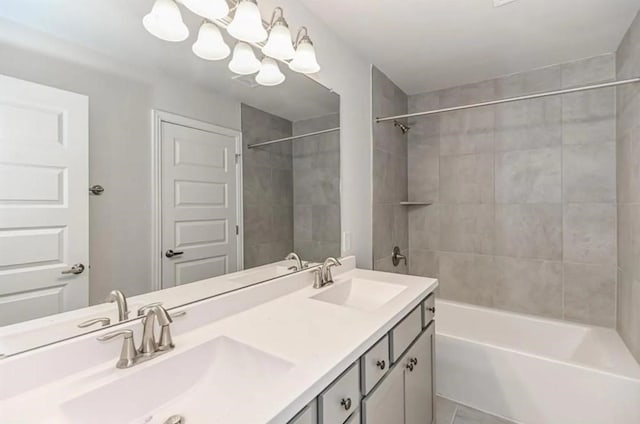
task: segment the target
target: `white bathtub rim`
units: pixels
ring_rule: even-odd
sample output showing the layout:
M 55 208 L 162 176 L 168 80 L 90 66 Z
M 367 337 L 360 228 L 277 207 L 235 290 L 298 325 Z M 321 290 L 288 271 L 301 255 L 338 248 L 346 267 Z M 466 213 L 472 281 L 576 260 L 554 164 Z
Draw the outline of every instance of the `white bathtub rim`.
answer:
M 437 332 L 437 324 L 436 327 L 436 337 L 445 337 L 465 343 L 471 343 L 508 352 L 558 364 L 570 366 L 593 372 L 601 373 L 605 375 L 640 383 L 640 375 L 636 377 L 632 377 L 622 374 L 605 370 L 603 369 L 567 360 L 561 360 L 546 356 L 531 353 L 486 342 L 481 342 L 449 334 Z M 437 354 L 437 344 L 436 346 L 436 356 Z
M 439 393 L 436 388 L 436 394 L 440 397 L 450 401 L 458 405 L 461 405 L 471 409 L 479 411 L 488 415 L 502 419 L 514 424 L 526 424 L 526 423 L 498 414 L 488 411 L 482 409 L 454 399 L 448 397 Z M 453 418 L 452 416 L 452 421 L 455 417 L 455 413 Z

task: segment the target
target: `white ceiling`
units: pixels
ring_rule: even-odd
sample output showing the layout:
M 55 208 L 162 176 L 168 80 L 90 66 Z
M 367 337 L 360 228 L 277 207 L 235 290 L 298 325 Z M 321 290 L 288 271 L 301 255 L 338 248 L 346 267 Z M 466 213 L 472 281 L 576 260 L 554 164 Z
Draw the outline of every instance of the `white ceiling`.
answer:
M 491 0 L 301 0 L 309 9 L 386 74 L 408 94 L 413 94 L 475 82 L 536 68 L 613 52 L 617 47 L 640 7 L 640 0 L 519 0 L 495 9 Z
M 232 80 L 233 74 L 227 68 L 228 59 L 217 62 L 204 61 L 192 53 L 191 46 L 195 40 L 201 19 L 183 8 L 183 17 L 190 30 L 190 38 L 181 43 L 168 43 L 153 37 L 142 27 L 142 19 L 151 9 L 154 0 L 0 0 L 0 42 L 8 43 L 37 50 L 50 55 L 80 61 L 72 47 L 78 46 L 77 53 L 91 52 L 94 61 L 96 55 L 105 58 L 101 63 L 112 62 L 118 65 L 114 69 L 142 79 L 147 75 L 156 73 L 191 82 L 292 121 L 339 112 L 339 97 L 311 79 L 280 66 L 287 78 L 284 84 L 276 87 L 250 87 Z M 232 39 L 227 37 L 228 44 L 232 45 Z

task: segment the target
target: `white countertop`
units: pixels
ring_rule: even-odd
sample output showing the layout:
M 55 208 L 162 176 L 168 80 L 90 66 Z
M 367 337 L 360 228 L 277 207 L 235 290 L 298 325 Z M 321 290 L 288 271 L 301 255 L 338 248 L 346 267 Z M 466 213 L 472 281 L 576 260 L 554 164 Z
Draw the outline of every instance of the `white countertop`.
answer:
M 311 273 L 302 273 L 285 277 L 263 285 L 271 284 L 275 287 L 288 279 L 303 288 L 290 292 L 261 304 L 183 333 L 177 327 L 173 333 L 176 347 L 173 351 L 155 359 L 127 370 L 119 370 L 114 367 L 117 356 L 76 373 L 4 400 L 0 400 L 0 416 L 3 422 L 28 423 L 50 422 L 59 423 L 71 422 L 60 406 L 87 390 L 103 385 L 128 373 L 138 373 L 185 351 L 220 336 L 224 336 L 287 361 L 292 365 L 270 383 L 269 390 L 253 397 L 245 408 L 236 408 L 224 417 L 224 424 L 285 423 L 316 396 L 437 287 L 437 280 L 425 278 L 355 269 L 335 274 L 336 285 L 351 278 L 359 278 L 407 286 L 402 292 L 381 307 L 369 312 L 309 299 L 327 288 L 318 290 L 310 287 Z M 170 410 L 161 409 L 145 423 L 162 423 Z M 228 302 L 233 302 L 242 297 L 250 297 L 253 287 L 227 296 Z M 11 364 L 0 361 L 0 377 L 20 378 L 1 369 Z M 104 398 L 105 408 L 117 407 Z M 52 349 L 51 355 L 52 361 L 61 356 Z M 93 424 L 101 423 L 98 410 Z M 96 348 L 105 348 L 96 341 Z M 189 415 L 185 414 L 186 421 L 190 422 Z M 25 369 L 23 364 L 15 369 Z M 10 359 L 21 360 L 20 356 Z M 169 375 L 167 384 L 171 384 Z

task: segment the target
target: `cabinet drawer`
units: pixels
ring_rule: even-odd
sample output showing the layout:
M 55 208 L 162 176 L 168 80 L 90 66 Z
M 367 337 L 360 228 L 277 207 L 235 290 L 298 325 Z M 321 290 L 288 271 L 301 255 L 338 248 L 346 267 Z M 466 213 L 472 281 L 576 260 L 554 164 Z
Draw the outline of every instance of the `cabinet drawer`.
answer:
M 319 395 L 318 399 L 318 403 L 320 423 L 329 424 L 343 424 L 351 414 L 359 408 L 360 398 L 360 390 L 359 386 L 360 378 L 360 369 L 357 363 L 352 366 L 329 386 L 326 390 Z
M 365 354 L 361 357 L 361 364 L 362 394 L 366 396 L 371 390 L 386 373 L 388 371 L 390 363 L 389 348 L 389 341 L 388 336 L 385 336 Z
M 419 334 L 422 329 L 422 306 L 420 305 L 411 312 L 395 327 L 390 331 L 391 339 L 391 358 L 392 362 L 397 361 L 408 347 Z
M 432 293 L 425 299 L 422 305 L 423 307 L 423 328 L 426 328 L 429 324 L 435 317 L 435 295 Z
M 361 424 L 361 416 L 360 409 L 357 410 L 357 411 L 353 413 L 353 414 L 348 420 L 345 424 Z
M 288 424 L 317 424 L 317 405 L 316 400 L 314 400 L 306 407 L 294 418 Z

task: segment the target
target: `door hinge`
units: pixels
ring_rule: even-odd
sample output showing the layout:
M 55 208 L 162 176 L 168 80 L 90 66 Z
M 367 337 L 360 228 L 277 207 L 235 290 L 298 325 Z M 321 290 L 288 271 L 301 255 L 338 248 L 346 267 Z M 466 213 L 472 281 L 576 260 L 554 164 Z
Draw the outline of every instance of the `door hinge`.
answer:
M 239 227 L 240 226 L 236 225 L 236 235 L 239 235 Z

